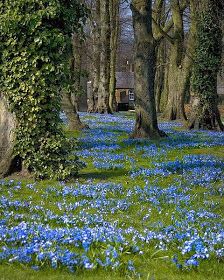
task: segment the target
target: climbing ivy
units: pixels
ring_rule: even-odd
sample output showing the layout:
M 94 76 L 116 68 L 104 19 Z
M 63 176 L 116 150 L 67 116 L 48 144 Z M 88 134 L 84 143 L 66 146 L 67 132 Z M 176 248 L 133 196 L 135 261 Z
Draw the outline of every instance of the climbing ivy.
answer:
M 214 8 L 214 4 L 211 4 L 207 9 L 207 10 L 198 14 L 198 21 L 196 41 L 197 44 L 194 59 L 192 74 L 191 84 L 193 90 L 199 97 L 203 110 L 212 111 L 212 106 L 217 100 L 217 75 L 219 71 L 221 62 L 222 48 L 222 31 L 220 26 L 220 22 L 217 18 Z
M 19 157 L 22 161 L 24 166 L 40 178 L 49 178 L 64 179 L 72 175 L 76 174 L 81 165 L 76 156 L 71 157 L 73 146 L 72 142 L 64 136 L 59 115 L 61 99 L 60 92 L 71 89 L 72 83 L 70 73 L 69 59 L 71 54 L 71 34 L 81 29 L 86 17 L 85 7 L 81 5 L 79 0 L 5 0 L 0 2 L 0 75 L 1 89 L 6 95 L 12 111 L 15 113 L 17 121 L 15 156 Z

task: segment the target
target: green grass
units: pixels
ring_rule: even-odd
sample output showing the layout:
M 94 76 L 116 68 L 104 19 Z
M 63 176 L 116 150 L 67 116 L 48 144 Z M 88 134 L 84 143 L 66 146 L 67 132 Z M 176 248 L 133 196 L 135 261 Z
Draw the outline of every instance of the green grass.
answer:
M 56 270 L 48 269 L 41 271 L 36 272 L 26 267 L 5 265 L 0 265 L 0 279 L 3 280 L 57 280 L 114 280 L 135 279 L 139 279 L 134 277 L 121 275 L 118 273 L 113 273 L 100 270 L 96 271 L 86 272 L 79 272 L 75 274 L 72 274 L 62 270 Z M 158 260 L 146 260 L 142 267 L 140 267 L 144 270 L 144 274 L 141 279 L 148 280 L 224 280 L 223 274 L 224 275 L 223 263 L 220 263 L 217 267 L 217 262 L 215 261 L 207 263 L 203 263 L 200 268 L 195 271 L 187 272 L 181 272 L 176 269 L 170 269 L 169 264 L 167 264 Z
M 154 255 L 155 251 L 150 245 L 142 256 L 136 256 L 135 260 L 137 265 L 138 271 L 141 272 L 141 279 L 148 280 L 224 280 L 224 265 L 221 260 L 213 259 L 202 261 L 200 266 L 194 270 L 184 271 L 179 270 L 169 261 L 173 251 L 160 252 Z M 62 269 L 55 270 L 46 268 L 39 271 L 35 271 L 23 265 L 6 263 L 0 265 L 0 280 L 68 280 L 74 279 L 81 280 L 107 280 L 139 279 L 137 277 L 116 272 L 99 269 L 94 271 L 78 271 L 74 274 Z M 90 178 L 95 182 L 111 182 L 120 183 L 127 189 L 131 189 L 135 186 L 144 186 L 144 178 L 140 177 L 133 179 L 130 178 L 129 173 L 131 167 L 128 162 L 124 169 L 103 171 L 96 169 L 93 165 L 91 159 L 87 159 L 87 167 L 82 170 L 77 178 L 67 184 L 77 182 L 84 183 Z M 57 182 L 53 181 L 43 181 L 38 183 L 37 187 L 39 192 L 34 194 L 31 190 L 23 189 L 16 194 L 15 199 L 28 200 L 31 195 L 33 203 L 37 204 L 41 204 L 46 208 L 59 213 L 53 204 L 59 199 L 53 196 L 49 199 L 43 199 L 44 190 L 49 186 L 57 186 Z M 128 212 L 119 212 L 113 215 L 108 215 L 108 220 L 117 220 L 127 226 L 133 226 L 140 229 L 144 226 L 139 218 L 144 212 L 140 212 L 140 208 L 146 205 L 140 205 L 136 200 L 136 206 L 134 201 Z M 189 154 L 205 154 L 212 155 L 223 158 L 223 147 L 213 147 L 206 148 L 187 148 L 180 150 L 171 150 L 166 156 L 166 160 L 174 160 Z M 141 167 L 149 167 L 153 165 L 154 159 L 147 158 L 143 158 L 141 152 L 132 153 L 134 146 L 123 146 L 119 152 L 128 155 L 136 160 L 136 166 Z M 165 224 L 170 222 L 170 218 L 169 213 L 173 210 L 173 206 L 166 205 L 163 213 L 167 212 L 168 216 L 162 216 L 155 210 L 152 211 L 152 218 L 151 222 L 158 221 L 158 214 Z M 193 209 L 199 207 L 203 202 L 203 188 L 197 186 L 194 190 L 194 194 L 196 198 L 192 205 Z M 174 175 L 164 178 L 158 177 L 157 183 L 165 188 L 174 181 L 180 175 Z M 210 198 L 214 201 L 219 202 L 219 204 L 214 211 L 218 214 L 223 214 L 224 206 L 224 202 L 222 198 L 218 196 Z M 77 132 L 66 131 L 67 135 L 76 137 L 81 134 Z M 119 138 L 120 143 L 127 138 L 127 134 L 122 133 Z M 24 184 L 34 181 L 31 179 L 22 179 Z M 152 182 L 156 179 L 154 178 L 149 178 Z M 69 201 L 75 201 L 75 199 L 71 198 Z

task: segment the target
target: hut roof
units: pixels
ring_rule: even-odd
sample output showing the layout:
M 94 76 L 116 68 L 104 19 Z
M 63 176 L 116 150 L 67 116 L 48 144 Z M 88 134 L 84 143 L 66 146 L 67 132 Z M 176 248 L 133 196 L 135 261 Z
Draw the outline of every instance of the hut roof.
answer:
M 134 73 L 132 72 L 116 72 L 116 89 L 134 89 Z

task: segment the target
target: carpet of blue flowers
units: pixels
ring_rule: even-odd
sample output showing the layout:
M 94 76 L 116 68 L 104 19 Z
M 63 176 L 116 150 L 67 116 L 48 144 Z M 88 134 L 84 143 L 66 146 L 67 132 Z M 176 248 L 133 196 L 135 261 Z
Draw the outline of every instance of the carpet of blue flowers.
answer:
M 16 180 L 0 180 L 0 263 L 21 263 L 37 270 L 49 266 L 55 269 L 64 267 L 72 272 L 82 269 L 92 270 L 100 267 L 113 270 L 119 270 L 136 274 L 141 273 L 139 264 L 145 256 L 160 259 L 168 265 L 184 270 L 194 269 L 204 261 L 209 259 L 222 261 L 224 256 L 223 197 L 224 166 L 223 157 L 203 152 L 210 149 L 222 149 L 224 142 L 224 132 L 185 131 L 180 123 L 161 123 L 161 129 L 167 133 L 169 137 L 157 143 L 147 140 L 128 139 L 134 124 L 134 120 L 123 114 L 108 116 L 93 114 L 81 114 L 82 119 L 91 127 L 81 134 L 79 140 L 79 150 L 74 152 L 88 165 L 81 173 L 80 177 L 71 182 L 37 182 L 27 183 Z

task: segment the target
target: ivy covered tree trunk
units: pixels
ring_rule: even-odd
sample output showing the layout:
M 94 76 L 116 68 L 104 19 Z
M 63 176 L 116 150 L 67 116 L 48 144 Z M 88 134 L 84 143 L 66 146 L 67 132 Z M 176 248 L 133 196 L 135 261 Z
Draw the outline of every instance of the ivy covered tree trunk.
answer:
M 152 32 L 152 1 L 140 0 L 133 0 L 131 5 L 133 20 L 134 31 L 135 49 L 135 55 L 134 60 L 135 68 L 135 83 L 136 105 L 136 119 L 135 128 L 133 134 L 133 138 L 159 138 L 166 135 L 158 129 L 155 100 L 154 91 L 155 69 L 155 44 Z
M 222 49 L 222 33 L 219 14 L 223 16 L 224 10 L 224 6 L 218 6 L 218 1 L 200 0 L 195 4 L 197 21 L 196 40 L 196 50 L 195 52 L 191 83 L 192 89 L 192 105 L 191 114 L 189 118 L 189 129 L 196 129 L 224 130 L 224 126 L 221 120 L 218 108 L 217 81 L 217 76 L 221 65 Z
M 0 75 L 0 81 L 2 90 L 9 103 L 10 109 L 15 115 L 17 120 L 15 145 L 13 154 L 21 159 L 23 168 L 34 174 L 36 178 L 66 179 L 77 174 L 82 165 L 76 156 L 71 156 L 74 146 L 73 142 L 65 137 L 62 130 L 59 115 L 61 107 L 61 101 L 60 92 L 64 89 L 72 86 L 71 72 L 69 60 L 71 57 L 71 42 L 70 37 L 73 32 L 79 30 L 86 16 L 84 8 L 78 1 L 72 0 L 65 4 L 64 1 L 60 1 L 49 0 L 47 5 L 43 7 L 43 3 L 34 1 L 24 0 L 5 0 L 4 5 L 0 4 L 0 37 L 1 41 L 0 50 L 0 58 L 1 62 Z M 7 155 L 11 154 L 9 145 Z
M 109 77 L 110 55 L 110 26 L 109 5 L 109 0 L 100 0 L 100 10 L 101 28 L 100 37 L 101 43 L 100 64 L 100 75 L 98 91 L 98 99 L 96 111 L 99 113 L 111 113 L 111 111 L 109 105 L 109 82 L 110 78 Z
M 8 104 L 8 103 L 1 92 L 0 95 L 0 178 L 1 178 L 8 174 L 14 158 L 14 150 L 16 135 L 16 119 L 14 114 L 10 112 Z

